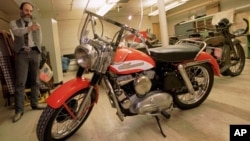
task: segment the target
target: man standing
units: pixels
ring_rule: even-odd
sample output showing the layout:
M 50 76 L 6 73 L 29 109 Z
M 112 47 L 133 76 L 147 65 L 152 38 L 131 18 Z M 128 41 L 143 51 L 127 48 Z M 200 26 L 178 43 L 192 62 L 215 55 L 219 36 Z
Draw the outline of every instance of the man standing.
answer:
M 39 88 L 40 87 L 39 82 L 39 65 L 40 61 L 41 43 L 41 30 L 40 25 L 32 21 L 33 4 L 27 2 L 23 2 L 20 6 L 20 19 L 11 21 L 10 24 L 11 29 L 14 35 L 14 43 L 13 48 L 16 54 L 15 57 L 15 73 L 16 75 L 14 101 L 15 99 L 15 115 L 13 119 L 13 122 L 20 120 L 24 112 L 24 104 L 25 100 L 24 98 L 25 94 L 24 92 L 28 74 L 30 77 L 29 82 L 31 89 L 30 100 L 30 104 L 33 109 L 42 109 L 46 106 L 38 104 Z

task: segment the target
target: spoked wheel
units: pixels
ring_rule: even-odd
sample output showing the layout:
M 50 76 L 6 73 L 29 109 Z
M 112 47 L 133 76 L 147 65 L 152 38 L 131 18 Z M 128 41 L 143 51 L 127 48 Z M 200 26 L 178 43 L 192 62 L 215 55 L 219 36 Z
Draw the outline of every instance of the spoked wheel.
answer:
M 79 92 L 74 95 L 69 99 L 66 102 L 64 107 L 63 104 L 60 108 L 56 109 L 54 109 L 48 106 L 47 107 L 42 113 L 38 122 L 37 129 L 37 136 L 39 140 L 40 141 L 64 141 L 71 136 L 78 130 L 88 117 L 92 110 L 93 106 L 92 104 L 94 100 L 93 95 L 87 100 L 87 104 L 85 106 L 84 111 L 79 111 L 79 108 L 85 98 L 86 94 L 87 94 L 87 90 L 84 90 Z M 80 118 L 75 117 L 77 113 L 82 112 Z M 70 109 L 71 112 L 69 112 L 65 109 Z
M 214 80 L 214 75 L 211 66 L 208 64 L 203 64 L 199 65 L 193 66 L 186 68 L 186 69 L 188 76 L 190 80 L 193 85 L 194 90 L 195 90 L 194 94 L 187 93 L 183 94 L 174 95 L 174 100 L 176 104 L 177 107 L 181 109 L 189 109 L 194 108 L 200 105 L 208 96 L 212 88 Z
M 231 61 L 230 60 L 231 64 L 230 62 L 231 66 L 224 72 L 224 74 L 232 76 L 236 76 L 240 75 L 244 68 L 245 64 L 245 53 L 242 46 L 239 44 L 237 44 L 233 47 L 235 47 L 236 54 L 238 54 L 238 57 L 233 54 L 235 53 L 231 53 L 230 55 Z

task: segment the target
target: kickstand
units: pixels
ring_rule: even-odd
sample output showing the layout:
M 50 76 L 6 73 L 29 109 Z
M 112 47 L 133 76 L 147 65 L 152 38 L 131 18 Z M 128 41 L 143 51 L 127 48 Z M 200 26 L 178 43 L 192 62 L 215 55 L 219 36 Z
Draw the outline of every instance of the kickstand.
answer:
M 157 117 L 159 116 L 155 116 L 157 123 L 159 127 L 161 133 L 164 138 L 166 138 L 166 136 L 162 129 L 159 118 Z

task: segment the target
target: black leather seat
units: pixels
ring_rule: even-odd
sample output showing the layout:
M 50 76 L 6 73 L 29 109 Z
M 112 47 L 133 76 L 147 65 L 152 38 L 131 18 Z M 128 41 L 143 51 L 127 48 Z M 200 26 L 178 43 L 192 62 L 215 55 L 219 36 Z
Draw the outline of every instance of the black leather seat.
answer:
M 152 57 L 157 60 L 159 61 L 168 62 L 178 62 L 186 60 L 190 60 L 194 59 L 197 54 L 200 50 L 200 48 L 198 46 L 189 44 L 182 44 L 180 45 L 170 45 L 167 47 L 161 47 L 153 48 L 149 49 Z

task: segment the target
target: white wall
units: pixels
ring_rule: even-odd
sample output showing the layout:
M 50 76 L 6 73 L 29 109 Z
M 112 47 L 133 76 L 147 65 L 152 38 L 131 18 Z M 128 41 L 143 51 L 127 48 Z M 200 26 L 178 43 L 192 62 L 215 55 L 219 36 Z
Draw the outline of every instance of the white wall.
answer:
M 79 44 L 79 34 L 78 32 L 80 31 L 79 27 L 81 20 L 81 19 L 72 18 L 67 20 L 65 19 L 58 19 L 59 35 L 60 44 L 61 50 L 62 55 L 67 54 L 71 54 L 74 52 L 74 48 Z M 130 21 L 126 18 L 128 17 L 107 17 L 111 19 L 138 29 L 140 16 L 134 16 Z M 120 29 L 115 26 L 103 23 L 105 24 L 104 29 L 104 35 L 109 37 L 111 38 L 113 37 L 115 32 L 119 30 Z M 144 16 L 143 19 L 140 30 L 146 31 L 145 30 L 148 28 L 152 28 L 152 24 L 148 16 Z M 61 18 L 63 17 L 58 17 Z M 97 28 L 100 29 L 102 28 Z
M 74 52 L 74 48 L 78 45 L 79 45 L 78 34 L 78 29 L 80 22 L 80 20 L 58 20 L 59 38 L 60 43 L 61 55 L 68 54 L 72 54 Z
M 59 37 L 61 49 L 61 53 L 64 54 L 71 54 L 74 52 L 74 48 L 78 45 L 78 32 L 80 21 L 80 19 L 75 16 L 77 14 L 72 12 L 71 19 L 64 19 L 64 15 L 60 15 L 57 17 L 58 19 Z M 167 14 L 168 35 L 170 36 L 174 36 L 174 28 L 175 24 L 176 24 L 183 21 L 188 21 L 192 15 L 201 15 L 205 14 L 205 6 L 202 6 L 203 4 L 207 2 L 213 2 L 210 0 L 192 0 L 192 3 L 190 4 L 185 7 L 181 7 L 178 9 L 174 11 L 170 11 L 169 14 L 174 16 L 168 16 Z M 222 11 L 230 9 L 230 8 L 234 8 L 249 4 L 250 4 L 250 0 L 220 0 L 221 6 L 220 4 L 221 8 Z M 123 23 L 138 29 L 139 22 L 140 16 L 136 16 L 130 21 L 128 21 L 127 17 L 119 17 L 115 16 L 113 17 L 108 17 L 110 18 L 121 23 Z M 152 23 L 159 23 L 158 16 L 152 17 L 144 16 L 143 19 L 140 30 L 145 30 L 148 28 L 152 29 Z M 202 5 L 200 7 L 175 15 L 172 13 L 176 12 L 180 12 L 180 11 L 190 7 L 194 6 L 194 4 Z M 117 30 L 115 29 L 108 25 L 109 26 L 105 26 L 106 35 L 110 37 L 112 37 L 113 31 Z M 65 16 L 68 17 L 68 15 Z
M 58 83 L 62 81 L 63 79 L 62 69 L 61 56 L 61 50 L 59 38 L 61 38 L 57 35 L 59 35 L 58 30 L 58 25 L 56 20 L 49 18 L 45 18 L 43 19 L 39 19 L 38 22 L 41 25 L 42 29 L 42 36 L 43 40 L 42 45 L 44 45 L 49 52 L 50 60 L 53 72 L 54 72 L 53 76 L 54 80 L 54 83 Z
M 238 7 L 245 6 L 250 4 L 250 0 L 208 0 L 192 0 L 189 4 L 181 6 L 180 7 L 173 10 L 171 10 L 166 13 L 169 36 L 175 36 L 174 26 L 178 23 L 191 20 L 192 16 L 198 16 L 205 15 L 206 13 L 205 7 L 205 3 L 211 3 L 216 1 L 220 1 L 220 10 L 223 11 Z M 159 23 L 159 21 L 158 16 L 154 16 L 149 18 L 151 23 Z M 249 15 L 247 11 L 243 11 L 244 14 L 245 12 L 245 15 Z M 238 19 L 236 14 L 236 16 L 236 22 Z M 185 9 L 189 9 L 190 10 L 185 10 Z M 240 12 L 236 13 L 239 14 L 239 13 Z M 248 8 L 249 9 L 250 11 L 250 8 Z
M 78 34 L 80 21 L 81 19 L 76 15 L 79 15 L 79 11 L 78 13 L 72 11 L 69 16 L 67 12 L 61 15 L 57 15 L 55 18 L 57 19 L 58 23 L 59 40 L 60 44 L 61 51 L 61 55 L 66 54 L 71 54 L 74 52 L 74 48 L 78 45 Z M 182 13 L 176 14 L 178 15 L 168 16 L 167 14 L 168 35 L 170 36 L 174 36 L 174 25 L 182 21 L 186 21 L 189 20 L 192 15 L 197 15 L 206 13 L 205 12 L 203 7 L 203 11 L 202 12 L 202 7 L 198 7 L 198 8 Z M 250 0 L 220 0 L 220 4 L 221 10 L 222 11 L 232 8 L 234 8 L 250 4 Z M 136 16 L 130 21 L 127 20 L 127 17 L 108 17 L 110 18 L 133 27 L 138 29 L 138 27 L 140 16 Z M 158 16 L 153 17 L 149 17 L 145 16 L 144 15 L 142 24 L 140 30 L 146 30 L 147 28 L 151 28 L 152 30 L 152 23 L 159 23 Z M 9 23 L 8 18 L 12 19 L 11 15 L 7 15 L 0 11 L 0 29 L 4 29 L 8 30 Z M 168 12 L 170 15 L 173 13 L 179 12 L 184 9 L 192 7 L 193 3 L 202 5 L 202 3 L 209 1 L 213 1 L 211 0 L 192 0 L 192 4 L 185 7 L 180 7 L 180 9 L 175 10 Z M 115 30 L 110 27 L 105 27 L 105 31 L 110 31 Z M 111 33 L 107 33 L 107 36 L 111 36 Z M 65 19 L 65 17 L 71 17 L 70 19 Z

